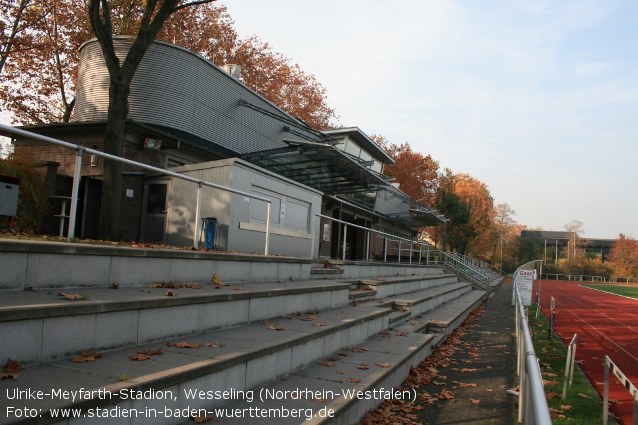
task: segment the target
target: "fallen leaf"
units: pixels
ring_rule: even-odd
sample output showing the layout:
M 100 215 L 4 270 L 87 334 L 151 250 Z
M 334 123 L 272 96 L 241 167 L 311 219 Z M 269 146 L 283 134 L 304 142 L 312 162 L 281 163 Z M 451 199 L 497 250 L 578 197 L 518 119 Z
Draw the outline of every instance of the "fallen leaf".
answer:
M 346 348 L 349 350 L 355 352 L 361 352 L 368 351 L 368 348 L 365 348 L 362 347 L 358 348 Z
M 59 295 L 69 300 L 80 300 L 84 299 L 84 297 L 78 294 L 69 294 L 59 293 Z
M 268 327 L 268 330 L 271 330 L 280 331 L 285 329 L 282 327 L 277 327 L 273 325 L 272 325 Z
M 481 402 L 480 400 L 476 399 L 470 398 L 470 401 L 474 404 L 480 404 Z
M 7 364 L 4 369 L 4 372 L 14 373 L 20 371 L 21 367 L 18 361 L 10 359 L 9 357 Z
M 360 382 L 360 379 L 352 378 L 350 378 L 346 381 L 349 383 L 356 383 Z
M 359 364 L 361 365 L 357 365 L 357 368 L 360 369 L 364 370 L 368 370 L 370 367 L 367 365 Z
M 132 360 L 141 361 L 149 360 L 150 356 L 143 354 L 134 354 L 136 355 L 131 355 L 130 357 Z
M 552 399 L 559 396 L 560 395 L 555 392 L 549 392 L 551 393 L 547 393 L 546 396 L 547 399 Z
M 335 365 L 337 364 L 328 362 L 322 361 L 318 361 L 318 364 L 328 367 L 332 367 L 337 366 Z
M 12 379 L 13 381 L 17 381 L 19 375 L 14 373 L 0 373 L 0 381 L 6 379 Z
M 337 374 L 345 374 L 348 372 L 344 371 L 337 371 Z
M 215 417 L 211 414 L 204 416 L 192 416 L 192 418 L 196 424 L 200 424 L 208 421 L 214 418 Z
M 349 353 L 342 352 L 338 354 L 341 356 L 348 357 L 352 357 L 353 355 Z
M 579 393 L 578 396 L 582 398 L 589 399 L 591 399 L 591 397 L 585 394 L 581 393 Z
M 119 284 L 115 282 L 113 283 L 108 287 L 112 289 L 117 289 L 119 288 Z
M 219 348 L 224 346 L 224 344 L 212 343 L 205 343 L 204 345 L 211 348 Z
M 313 326 L 321 327 L 325 327 L 329 325 L 325 323 L 321 323 L 315 322 L 317 323 L 312 323 Z
M 375 363 L 375 365 L 382 367 L 389 367 L 390 365 L 390 363 L 377 363 L 379 362 Z
M 173 297 L 177 296 L 176 294 L 171 291 L 173 290 L 168 290 L 165 294 L 166 296 L 170 296 Z

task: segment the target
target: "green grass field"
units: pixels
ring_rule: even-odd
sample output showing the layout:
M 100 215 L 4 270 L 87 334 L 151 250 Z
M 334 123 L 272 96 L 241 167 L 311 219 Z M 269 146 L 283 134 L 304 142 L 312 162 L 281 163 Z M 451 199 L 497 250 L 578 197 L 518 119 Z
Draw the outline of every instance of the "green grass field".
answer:
M 624 286 L 604 284 L 584 284 L 580 286 L 582 286 L 599 290 L 619 295 L 630 297 L 638 300 L 638 286 Z
M 539 319 L 535 318 L 535 307 L 531 306 L 529 310 L 529 321 L 534 334 L 534 342 L 536 354 L 539 360 L 543 377 L 545 381 L 545 390 L 553 424 L 559 424 L 568 423 L 582 425 L 600 425 L 602 421 L 602 405 L 598 396 L 583 373 L 575 367 L 572 386 L 568 388 L 566 400 L 562 400 L 563 383 L 567 350 L 559 336 L 555 334 L 548 338 L 548 323 L 543 314 L 539 314 Z

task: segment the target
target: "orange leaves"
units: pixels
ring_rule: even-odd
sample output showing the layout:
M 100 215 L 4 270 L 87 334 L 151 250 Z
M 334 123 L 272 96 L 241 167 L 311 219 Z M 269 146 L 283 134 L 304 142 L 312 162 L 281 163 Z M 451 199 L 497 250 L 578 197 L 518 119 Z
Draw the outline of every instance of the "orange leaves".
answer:
M 480 404 L 481 402 L 480 400 L 476 399 L 470 398 L 470 402 L 472 402 L 474 404 Z
M 65 297 L 64 298 L 72 301 L 79 300 L 84 300 L 87 298 L 83 296 L 78 294 L 69 294 L 59 293 L 59 296 Z
M 71 359 L 72 362 L 78 363 L 91 362 L 97 359 L 98 358 L 104 357 L 104 354 L 100 353 L 92 352 L 82 352 L 81 356 L 76 357 Z
M 385 368 L 390 366 L 390 363 L 382 363 L 376 362 L 375 365 L 377 365 L 377 366 Z
M 446 389 L 444 389 L 434 396 L 440 400 L 451 400 L 455 398 L 455 394 L 453 392 Z
M 185 341 L 183 341 L 179 343 L 166 342 L 166 346 L 174 346 L 180 348 L 187 348 L 196 349 L 200 348 L 203 344 L 200 343 L 196 344 L 191 344 Z
M 6 379 L 11 379 L 15 382 L 18 378 L 18 374 L 16 372 L 20 371 L 21 367 L 18 361 L 13 360 L 9 358 L 7 364 L 3 371 L 8 373 L 0 373 L 0 381 Z
M 4 369 L 5 372 L 13 373 L 21 370 L 21 367 L 18 361 L 10 359 L 9 357 L 7 364 Z
M 360 347 L 356 348 L 347 348 L 348 350 L 359 353 L 360 352 L 368 351 L 368 348 Z
M 133 360 L 138 361 L 144 361 L 149 359 L 150 357 L 150 356 L 143 354 L 134 354 L 136 355 L 132 355 L 128 356 Z
M 119 284 L 115 282 L 113 283 L 108 287 L 111 289 L 117 289 L 119 288 Z
M 362 370 L 366 370 L 370 369 L 370 366 L 364 364 L 361 364 L 357 365 L 357 368 Z
M 349 383 L 359 383 L 360 381 L 360 379 L 352 378 L 350 378 L 346 381 Z
M 325 327 L 329 325 L 325 323 L 321 323 L 317 322 L 316 323 L 312 323 L 313 326 L 321 327 Z
M 215 418 L 214 417 L 212 414 L 208 414 L 210 415 L 202 416 L 192 416 L 192 418 L 196 424 L 200 424 L 208 421 Z
M 173 297 L 177 296 L 172 290 L 168 290 L 165 294 L 167 296 Z
M 579 393 L 578 396 L 585 399 L 590 399 L 592 398 L 588 395 L 581 393 Z
M 156 355 L 162 355 L 163 353 L 161 346 L 159 349 L 155 350 L 137 351 L 137 353 L 133 355 L 130 355 L 131 360 L 140 361 L 144 361 L 149 360 L 151 356 Z M 170 344 L 172 343 L 166 343 L 168 344 L 166 345 Z
M 204 347 L 205 346 L 212 348 L 219 348 L 224 346 L 224 344 L 212 343 L 204 343 Z
M 333 367 L 337 365 L 334 363 L 323 361 L 318 361 L 318 364 L 328 367 Z

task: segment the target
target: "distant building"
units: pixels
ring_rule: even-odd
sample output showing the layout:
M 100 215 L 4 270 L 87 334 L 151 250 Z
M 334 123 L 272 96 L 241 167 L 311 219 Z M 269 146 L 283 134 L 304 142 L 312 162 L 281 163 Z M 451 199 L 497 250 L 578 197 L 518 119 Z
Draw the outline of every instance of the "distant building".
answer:
M 560 250 L 566 250 L 571 240 L 574 240 L 574 232 L 556 231 L 552 231 L 522 230 L 521 235 L 522 238 L 532 238 L 543 241 L 548 247 L 556 246 Z M 611 249 L 616 239 L 605 239 L 583 238 L 576 237 L 580 248 L 588 252 L 594 253 L 600 256 L 605 256 L 609 255 Z

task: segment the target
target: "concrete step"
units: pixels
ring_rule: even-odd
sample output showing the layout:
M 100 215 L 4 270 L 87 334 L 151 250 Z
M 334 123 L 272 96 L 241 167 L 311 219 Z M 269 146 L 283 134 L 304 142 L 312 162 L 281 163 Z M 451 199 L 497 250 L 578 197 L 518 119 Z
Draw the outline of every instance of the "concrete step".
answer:
M 222 422 L 231 420 L 222 418 L 220 412 L 235 413 L 239 412 L 246 413 L 244 417 L 238 417 L 231 419 L 233 424 L 252 424 L 257 420 L 259 424 L 287 425 L 314 424 L 347 424 L 358 423 L 366 411 L 377 406 L 386 398 L 405 398 L 411 400 L 415 399 L 415 391 L 407 388 L 402 393 L 396 390 L 408 375 L 412 366 L 416 366 L 432 353 L 435 341 L 440 340 L 433 335 L 413 334 L 402 336 L 378 334 L 349 350 L 336 351 L 324 359 L 324 364 L 313 364 L 290 375 L 284 380 L 279 380 L 258 388 L 254 392 L 255 398 L 250 402 L 244 399 L 234 400 L 219 407 L 217 411 L 211 406 L 206 409 Z M 256 412 L 286 412 L 288 415 L 274 414 L 259 418 L 249 417 L 251 407 Z M 270 396 L 262 401 L 257 395 Z
M 414 391 L 407 388 L 399 388 L 410 372 L 410 367 L 418 365 L 447 339 L 448 332 L 422 334 L 420 328 L 406 323 L 371 336 L 367 341 L 349 350 L 339 350 L 324 358 L 321 363 L 310 365 L 280 380 L 269 383 L 253 390 L 253 400 L 239 399 L 217 406 L 210 405 L 204 410 L 221 421 L 225 420 L 221 414 L 236 413 L 244 416 L 232 418 L 233 424 L 251 424 L 257 419 L 249 416 L 261 411 L 265 416 L 257 418 L 261 424 L 286 425 L 315 424 L 345 424 L 358 423 L 368 409 L 377 407 L 386 397 L 415 399 Z M 449 320 L 449 330 L 461 323 L 470 311 L 482 301 L 486 294 L 482 291 L 472 291 L 459 297 L 433 309 L 432 314 Z M 390 322 L 396 321 L 399 315 L 410 316 L 409 312 L 403 313 L 395 312 L 390 315 Z M 263 401 L 258 395 L 269 396 Z
M 35 364 L 73 356 L 85 351 L 103 350 L 137 345 L 173 337 L 196 334 L 213 329 L 233 326 L 309 310 L 321 310 L 347 305 L 349 301 L 349 283 L 321 280 L 246 283 L 224 286 L 203 284 L 201 288 L 178 288 L 122 287 L 118 289 L 96 288 L 64 289 L 64 293 L 81 295 L 86 299 L 71 301 L 58 295 L 60 290 L 2 291 L 0 299 L 0 364 L 6 364 L 7 358 L 18 359 L 24 364 Z M 175 296 L 164 295 L 170 290 Z
M 329 268 L 331 269 L 325 268 L 311 268 L 311 272 L 310 270 L 311 275 L 325 275 L 330 276 L 337 275 L 341 275 L 345 274 L 343 269 Z
M 138 417 L 131 423 L 173 424 L 178 422 L 173 415 L 169 417 L 164 416 L 165 409 L 176 410 L 210 407 L 216 404 L 205 398 L 188 399 L 188 391 L 247 391 L 308 366 L 339 350 L 356 345 L 387 328 L 391 310 L 365 306 L 347 306 L 318 312 L 313 312 L 230 328 L 221 329 L 185 338 L 175 339 L 104 352 L 104 357 L 91 362 L 80 363 L 64 360 L 31 366 L 20 372 L 18 381 L 3 380 L 1 384 L 4 397 L 0 398 L 0 409 L 5 413 L 10 406 L 36 410 L 40 416 L 34 419 L 18 418 L 11 414 L 0 419 L 0 424 L 44 424 L 61 422 L 50 415 L 49 408 L 81 408 L 84 415 L 96 414 L 98 409 L 136 409 Z M 162 347 L 163 355 L 152 355 L 147 361 L 134 361 L 129 357 L 139 351 L 157 350 Z M 179 343 L 185 339 L 191 344 L 216 343 L 219 347 L 181 348 L 174 345 L 167 347 L 166 342 Z M 44 400 L 22 398 L 16 401 L 20 390 L 42 391 Z M 84 392 L 74 401 L 58 391 L 80 391 L 93 391 L 87 398 Z M 148 409 L 162 410 L 158 417 L 142 419 L 150 414 Z M 150 398 L 132 400 L 131 395 L 143 397 L 144 391 L 148 391 Z M 91 422 L 87 416 L 76 423 Z
M 400 332 L 436 332 L 448 334 L 462 323 L 469 314 L 473 310 L 480 305 L 487 296 L 487 292 L 473 289 L 435 308 L 415 316 L 413 320 L 407 321 L 393 328 Z
M 447 274 L 443 273 L 434 275 L 416 275 L 393 277 L 382 277 L 371 279 L 360 279 L 356 281 L 360 284 L 365 285 L 376 290 L 379 298 L 383 298 L 412 291 L 416 291 L 459 281 L 455 274 Z
M 393 304 L 393 308 L 400 311 L 410 311 L 412 316 L 416 316 L 422 313 L 433 309 L 446 302 L 456 298 L 467 292 L 472 290 L 471 284 L 464 282 L 457 282 L 418 291 L 410 292 L 391 298 Z

